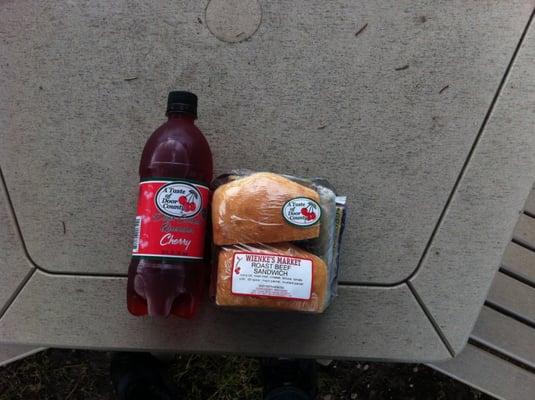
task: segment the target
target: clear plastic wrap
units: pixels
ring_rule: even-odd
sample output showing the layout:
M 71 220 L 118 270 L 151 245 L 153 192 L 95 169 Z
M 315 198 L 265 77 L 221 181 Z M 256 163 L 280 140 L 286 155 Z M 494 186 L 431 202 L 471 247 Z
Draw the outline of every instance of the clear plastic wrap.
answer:
M 215 246 L 214 283 L 215 301 L 218 306 L 245 308 L 261 308 L 319 313 L 323 312 L 336 294 L 339 245 L 343 228 L 345 208 L 345 198 L 338 198 L 328 183 L 319 179 L 306 179 L 264 172 L 237 171 L 220 177 L 213 183 L 212 218 L 213 239 Z

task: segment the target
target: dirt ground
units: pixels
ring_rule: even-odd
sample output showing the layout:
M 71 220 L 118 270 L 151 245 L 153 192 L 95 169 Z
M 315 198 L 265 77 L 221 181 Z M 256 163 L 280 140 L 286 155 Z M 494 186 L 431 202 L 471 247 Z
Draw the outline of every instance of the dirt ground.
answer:
M 116 399 L 109 375 L 110 352 L 59 350 L 48 350 L 0 368 L 0 400 L 109 400 Z M 320 400 L 356 399 L 435 400 L 466 400 L 477 399 L 486 400 L 492 398 L 422 365 L 351 362 L 343 361 L 320 367 L 319 376 Z M 231 356 L 175 355 L 168 367 L 168 378 L 182 395 L 180 400 L 248 400 L 261 399 L 262 392 L 257 359 Z

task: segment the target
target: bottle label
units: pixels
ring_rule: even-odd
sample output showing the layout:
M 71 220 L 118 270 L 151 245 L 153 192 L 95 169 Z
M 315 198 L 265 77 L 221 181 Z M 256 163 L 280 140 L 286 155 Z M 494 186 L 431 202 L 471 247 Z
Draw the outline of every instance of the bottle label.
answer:
M 202 184 L 186 180 L 152 179 L 140 183 L 133 249 L 133 256 L 173 258 L 178 259 L 200 260 L 204 258 L 204 248 L 206 227 L 210 197 L 209 188 Z
M 320 220 L 321 214 L 321 206 L 315 201 L 305 197 L 298 197 L 290 200 L 285 203 L 282 209 L 282 214 L 284 218 L 289 224 L 301 227 L 308 227 L 314 225 Z
M 265 297 L 298 300 L 310 300 L 312 285 L 312 263 L 310 259 L 273 254 L 246 252 L 238 252 L 234 254 L 232 264 L 233 268 L 231 286 L 231 292 L 236 295 L 251 295 L 257 297 Z

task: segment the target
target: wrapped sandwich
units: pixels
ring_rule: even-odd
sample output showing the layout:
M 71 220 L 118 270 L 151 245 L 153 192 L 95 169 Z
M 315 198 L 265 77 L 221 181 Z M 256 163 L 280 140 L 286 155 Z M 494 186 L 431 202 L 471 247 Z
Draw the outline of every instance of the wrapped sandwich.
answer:
M 304 179 L 264 172 L 238 172 L 220 177 L 214 183 L 212 206 L 213 241 L 215 246 L 214 279 L 215 301 L 217 305 L 227 307 L 284 310 L 318 313 L 323 313 L 336 294 L 339 244 L 343 228 L 345 209 L 345 198 L 336 196 L 333 189 L 324 181 Z

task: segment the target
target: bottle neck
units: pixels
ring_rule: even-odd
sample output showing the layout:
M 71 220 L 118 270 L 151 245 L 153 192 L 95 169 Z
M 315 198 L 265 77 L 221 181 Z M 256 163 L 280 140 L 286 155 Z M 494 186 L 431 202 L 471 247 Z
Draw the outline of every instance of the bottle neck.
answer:
M 168 112 L 167 114 L 168 120 L 178 120 L 176 119 L 183 120 L 189 122 L 194 123 L 195 118 L 192 114 L 180 112 Z

